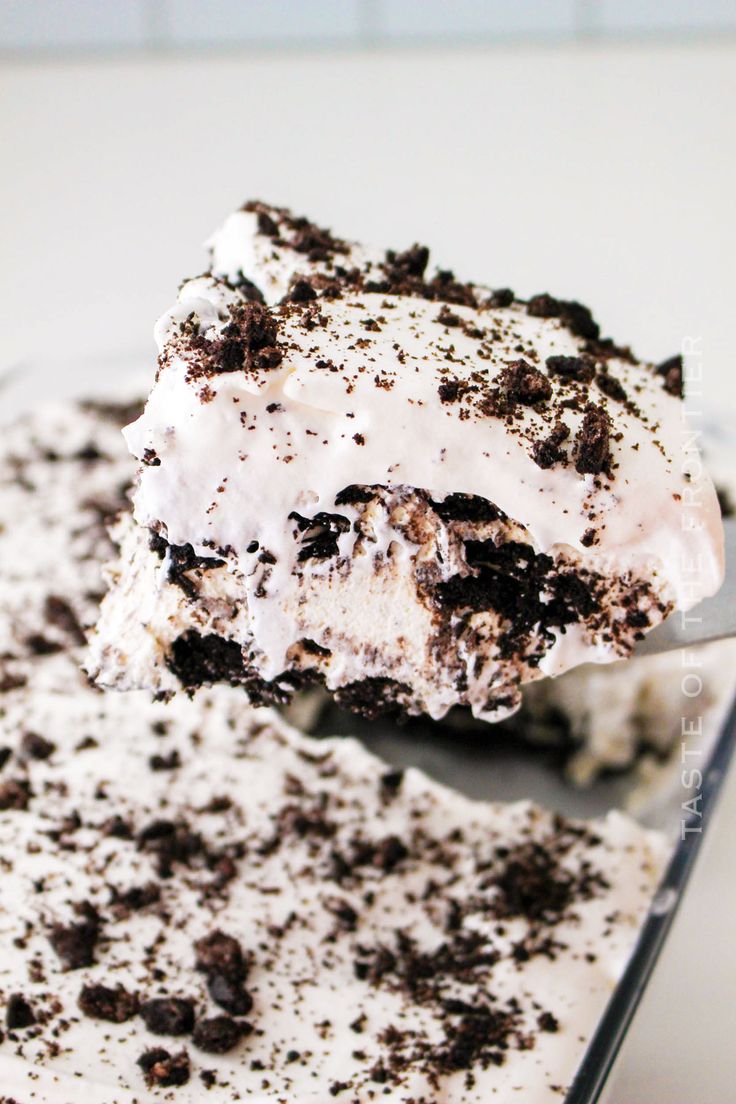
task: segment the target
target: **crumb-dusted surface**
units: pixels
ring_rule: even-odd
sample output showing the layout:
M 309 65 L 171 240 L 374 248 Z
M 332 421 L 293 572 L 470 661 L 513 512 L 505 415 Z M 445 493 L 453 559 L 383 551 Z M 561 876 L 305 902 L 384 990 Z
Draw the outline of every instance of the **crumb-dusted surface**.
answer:
M 657 840 L 618 815 L 588 827 L 556 819 L 529 804 L 483 807 L 442 789 L 416 771 L 392 772 L 351 740 L 313 742 L 290 731 L 268 711 L 248 711 L 237 694 L 223 689 L 165 705 L 145 704 L 138 695 L 107 698 L 81 685 L 74 694 L 11 692 L 3 699 L 2 740 L 12 751 L 1 775 L 0 794 L 23 793 L 0 808 L 0 850 L 4 898 L 14 903 L 0 921 L 0 993 L 8 1018 L 0 1051 L 0 1080 L 29 1101 L 60 1101 L 82 1075 L 75 1100 L 130 1102 L 147 1084 L 154 1098 L 198 1101 L 206 1083 L 214 1100 L 262 1099 L 487 1100 L 523 1086 L 526 1100 L 558 1101 L 627 955 L 657 880 L 662 855 Z M 54 745 L 49 756 L 27 757 L 16 735 L 32 730 Z M 47 1073 L 30 1096 L 36 1069 Z
M 46 405 L 2 428 L 0 463 L 0 688 L 24 681 L 27 660 L 52 656 L 84 644 L 84 627 L 95 621 L 103 588 L 99 565 L 115 551 L 107 533 L 107 524 L 127 503 L 127 494 L 135 472 L 121 442 L 120 429 L 142 410 L 142 401 L 88 402 Z M 46 664 L 50 676 L 55 665 Z
M 221 688 L 156 704 L 145 694 L 103 695 L 77 669 L 78 633 L 67 633 L 56 648 L 15 654 L 0 700 L 0 862 L 4 908 L 0 912 L 0 1099 L 5 1104 L 131 1104 L 145 1100 L 326 1100 L 487 1100 L 523 1085 L 527 1100 L 559 1101 L 636 935 L 662 866 L 661 842 L 618 815 L 589 826 L 560 821 L 530 805 L 477 805 L 432 783 L 417 771 L 392 771 L 351 740 L 313 741 L 289 729 L 268 710 L 251 710 L 239 692 Z M 22 508 L 40 531 L 54 490 L 67 500 L 66 520 L 15 569 L 15 579 L 33 587 L 29 609 L 45 613 L 48 593 L 64 600 L 82 620 L 96 556 L 107 554 L 104 538 L 77 573 L 66 574 L 72 548 L 98 533 L 96 515 L 77 511 L 91 484 L 105 496 L 121 477 L 112 437 L 107 458 L 78 469 L 72 481 L 56 459 L 35 462 L 34 480 L 12 477 L 14 509 Z M 14 455 L 29 458 L 90 424 L 71 406 L 40 414 L 12 432 Z M 4 633 L 19 617 L 10 587 L 0 610 Z
M 441 718 L 453 704 L 469 705 L 476 715 L 493 721 L 519 707 L 519 684 L 587 662 L 626 656 L 637 638 L 676 606 L 686 607 L 717 587 L 722 571 L 722 536 L 715 492 L 706 475 L 691 479 L 682 468 L 681 361 L 649 365 L 605 337 L 586 306 L 543 293 L 521 301 L 511 292 L 462 283 L 451 273 L 431 269 L 427 248 L 375 251 L 349 243 L 281 209 L 246 203 L 212 239 L 210 271 L 182 285 L 177 303 L 158 323 L 159 372 L 143 416 L 125 434 L 141 466 L 135 513 L 142 531 L 127 542 L 90 656 L 90 671 L 105 685 L 163 690 L 217 680 L 242 683 L 255 699 L 279 700 L 306 677 L 323 681 L 344 703 L 372 714 L 387 706 Z M 701 566 L 696 587 L 682 565 L 696 558 Z M 685 523 L 697 507 L 697 526 Z

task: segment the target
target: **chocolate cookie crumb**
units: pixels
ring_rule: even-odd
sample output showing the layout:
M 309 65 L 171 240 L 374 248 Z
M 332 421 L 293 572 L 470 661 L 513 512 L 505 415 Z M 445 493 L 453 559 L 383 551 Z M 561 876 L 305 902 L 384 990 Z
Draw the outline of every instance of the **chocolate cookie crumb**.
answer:
M 167 664 L 185 688 L 195 688 L 203 684 L 224 681 L 234 685 L 240 685 L 246 680 L 247 672 L 240 646 L 235 642 L 213 634 L 201 634 L 192 630 L 175 639 L 172 645 L 170 654 L 167 658 Z
M 28 808 L 31 792 L 29 783 L 23 779 L 10 779 L 0 785 L 0 811 L 14 810 L 23 811 Z
M 345 1081 L 334 1081 L 329 1088 L 330 1095 L 334 1097 L 351 1088 L 351 1082 Z
M 534 405 L 549 400 L 552 394 L 552 386 L 547 376 L 523 359 L 519 359 L 506 366 L 496 377 L 496 383 L 501 393 L 510 404 Z
M 593 362 L 585 356 L 568 356 L 556 355 L 546 358 L 546 366 L 549 372 L 560 377 L 582 383 L 590 383 L 595 375 L 595 368 Z
M 121 906 L 123 910 L 139 911 L 159 902 L 161 897 L 161 890 L 157 884 L 150 882 L 140 886 L 134 886 L 127 890 L 120 892 L 116 891 L 114 895 L 114 904 Z
M 355 505 L 370 502 L 375 496 L 375 490 L 371 487 L 352 484 L 345 487 L 335 496 L 335 506 L 346 504 Z
M 392 269 L 402 271 L 408 276 L 420 278 L 424 275 L 429 259 L 429 248 L 415 243 L 413 246 L 401 253 L 397 253 L 389 250 L 386 255 L 387 263 Z
M 459 398 L 465 389 L 464 385 L 460 380 L 454 379 L 449 380 L 443 380 L 438 386 L 438 395 L 442 403 L 453 403 Z
M 226 1012 L 234 1016 L 247 1016 L 253 1008 L 253 998 L 240 982 L 221 973 L 213 972 L 208 976 L 207 983 L 208 992 L 212 1000 Z
M 65 971 L 69 971 L 93 965 L 95 948 L 100 934 L 100 922 L 98 912 L 86 901 L 77 910 L 84 918 L 81 922 L 68 925 L 54 924 L 49 934 L 49 940 Z
M 67 634 L 74 643 L 81 645 L 86 644 L 86 637 L 75 612 L 67 600 L 57 595 L 48 595 L 44 604 L 44 614 L 47 621 Z
M 537 317 L 559 317 L 564 325 L 576 336 L 596 340 L 600 334 L 600 328 L 594 320 L 591 311 L 582 304 L 574 300 L 560 300 L 547 293 L 542 293 L 532 297 L 527 304 L 527 311 L 529 315 Z
M 462 318 L 445 304 L 444 303 L 435 319 L 436 322 L 449 328 L 459 327 L 462 323 Z
M 566 461 L 566 455 L 561 446 L 570 437 L 570 429 L 564 422 L 557 421 L 548 436 L 534 443 L 532 447 L 532 457 L 539 467 L 543 469 L 548 469 L 556 463 Z
M 206 973 L 217 973 L 237 981 L 241 981 L 245 979 L 247 972 L 247 964 L 240 944 L 237 939 L 217 929 L 210 934 L 197 941 L 195 945 L 196 961 L 196 968 L 200 971 Z
M 658 375 L 662 377 L 664 389 L 670 394 L 679 398 L 684 398 L 684 388 L 683 359 L 682 355 L 678 354 L 658 364 L 655 370 Z
M 575 467 L 580 474 L 599 474 L 606 470 L 610 456 L 610 434 L 611 424 L 609 416 L 603 408 L 590 403 L 586 408 L 582 424 L 575 437 L 576 462 Z
M 394 835 L 385 838 L 377 845 L 373 857 L 373 864 L 388 873 L 394 870 L 399 863 L 409 856 L 408 849 L 401 839 Z
M 42 736 L 32 732 L 26 732 L 21 739 L 20 750 L 21 758 L 25 759 L 46 760 L 52 755 L 56 748 L 56 745 Z
M 287 295 L 287 299 L 292 302 L 299 303 L 304 303 L 317 299 L 317 292 L 309 281 L 302 277 L 298 277 L 292 282 Z
M 384 798 L 393 798 L 400 790 L 404 781 L 405 773 L 403 769 L 389 770 L 381 776 L 380 783 L 381 793 Z
M 224 1054 L 235 1048 L 248 1029 L 245 1024 L 236 1022 L 228 1016 L 220 1015 L 197 1023 L 192 1036 L 192 1042 L 198 1049 L 207 1053 L 218 1054 Z
M 121 985 L 113 988 L 100 984 L 92 984 L 82 987 L 78 1001 L 79 1009 L 88 1017 L 115 1023 L 123 1023 L 132 1018 L 138 1012 L 138 1001 L 136 995 L 129 992 Z
M 243 301 L 230 307 L 230 320 L 215 337 L 209 338 L 198 332 L 182 334 L 185 351 L 194 353 L 194 359 L 189 359 L 187 377 L 191 380 L 238 371 L 253 373 L 270 370 L 281 363 L 282 353 L 278 345 L 278 328 L 276 318 L 267 307 L 257 301 Z
M 162 1048 L 153 1048 L 148 1050 L 138 1059 L 137 1063 L 143 1072 L 146 1084 L 149 1088 L 162 1087 L 175 1087 L 187 1084 L 190 1078 L 190 1064 L 187 1052 L 183 1050 L 174 1055 Z
M 540 293 L 531 297 L 527 303 L 527 312 L 530 316 L 539 317 L 556 317 L 560 315 L 561 311 L 561 302 L 548 293 Z
M 493 290 L 488 301 L 488 305 L 495 308 L 505 308 L 511 306 L 514 301 L 514 292 L 509 288 L 500 288 Z
M 9 1031 L 20 1030 L 32 1026 L 36 1021 L 36 1017 L 30 1004 L 22 994 L 15 993 L 10 996 L 7 1003 L 5 1019 L 6 1026 Z
M 167 771 L 176 769 L 181 766 L 181 758 L 178 751 L 174 749 L 167 755 L 155 754 L 149 758 L 149 764 L 152 771 Z
M 627 401 L 627 392 L 619 380 L 613 376 L 604 368 L 599 371 L 596 377 L 596 383 L 600 390 L 608 397 L 616 401 L 623 402 Z
M 402 713 L 402 699 L 410 693 L 410 688 L 404 684 L 388 678 L 378 677 L 370 677 L 365 679 L 343 685 L 335 691 L 335 701 L 342 707 L 360 713 L 370 720 L 384 714 Z
M 502 511 L 493 503 L 481 496 L 467 494 L 458 492 L 449 494 L 442 502 L 432 500 L 430 504 L 437 515 L 445 522 L 454 521 L 465 521 L 475 523 L 500 520 L 505 517 Z
M 195 1024 L 194 1002 L 188 998 L 168 997 L 151 999 L 140 1005 L 140 1014 L 148 1030 L 154 1034 L 176 1036 L 191 1033 Z
M 279 231 L 277 223 L 274 220 L 267 212 L 262 210 L 257 213 L 257 222 L 258 232 L 263 235 L 271 237 L 278 237 Z

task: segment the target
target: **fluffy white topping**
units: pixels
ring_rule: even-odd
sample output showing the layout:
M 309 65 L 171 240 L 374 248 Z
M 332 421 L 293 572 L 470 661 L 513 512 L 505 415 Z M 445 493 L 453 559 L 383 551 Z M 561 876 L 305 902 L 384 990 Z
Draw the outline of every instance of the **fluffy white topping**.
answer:
M 294 220 L 285 212 L 259 205 L 260 210 L 240 210 L 232 213 L 210 239 L 207 244 L 211 251 L 211 269 L 214 274 L 236 283 L 244 278 L 258 287 L 267 303 L 276 304 L 286 295 L 294 276 L 320 274 L 334 277 L 336 267 L 347 269 L 358 268 L 364 277 L 381 276 L 380 268 L 384 255 L 382 251 L 365 247 L 356 243 L 338 242 L 338 252 L 331 251 L 335 240 L 328 236 L 329 247 L 320 248 L 319 237 L 315 240 L 316 227 L 309 225 L 301 230 L 303 250 L 290 246 L 294 239 L 299 246 L 300 223 L 307 220 Z M 259 232 L 259 217 L 263 226 L 264 216 L 268 221 L 265 225 L 272 233 Z
M 139 524 L 158 529 L 174 545 L 190 545 L 198 556 L 221 557 L 240 582 L 261 677 L 270 680 L 286 669 L 297 638 L 295 611 L 305 600 L 305 580 L 325 579 L 348 562 L 358 591 L 375 577 L 377 562 L 416 566 L 417 544 L 393 522 L 372 533 L 372 555 L 355 556 L 358 511 L 338 496 L 349 485 L 420 489 L 431 503 L 458 494 L 479 496 L 513 519 L 519 537 L 534 550 L 609 579 L 648 587 L 648 605 L 634 597 L 628 608 L 643 615 L 628 639 L 673 607 L 688 608 L 720 586 L 723 568 L 722 529 L 714 486 L 685 448 L 681 401 L 664 386 L 664 373 L 599 339 L 586 309 L 543 296 L 501 307 L 488 291 L 456 284 L 449 273 L 424 279 L 425 252 L 383 255 L 346 244 L 280 211 L 258 206 L 234 214 L 212 240 L 212 274 L 184 284 L 176 304 L 156 326 L 162 366 L 142 417 L 125 431 L 130 450 L 144 463 L 134 504 Z M 605 662 L 623 653 L 619 633 L 582 632 L 575 626 L 558 630 L 534 672 L 555 674 L 585 661 Z M 308 520 L 338 514 L 334 557 L 305 558 L 300 536 Z M 334 630 L 377 613 L 368 600 L 330 606 Z M 253 292 L 244 279 L 259 287 L 268 302 L 288 297 L 273 313 L 243 300 Z M 402 611 L 392 610 L 385 631 L 399 632 Z M 360 670 L 334 672 L 330 684 L 360 677 Z M 448 707 L 444 700 L 422 706 L 438 716 Z M 624 606 L 610 614 L 623 625 Z
M 528 1104 L 552 1104 L 560 1099 L 554 1085 L 567 1085 L 633 945 L 659 878 L 666 851 L 663 841 L 617 813 L 589 825 L 560 821 L 527 802 L 504 806 L 473 803 L 433 783 L 415 769 L 396 776 L 352 739 L 312 741 L 287 728 L 271 711 L 244 708 L 241 694 L 223 688 L 156 706 L 144 695 L 100 695 L 76 679 L 70 663 L 66 692 L 47 695 L 32 687 L 7 694 L 0 736 L 13 751 L 0 784 L 0 852 L 5 897 L 14 904 L 0 919 L 0 1002 L 11 1018 L 0 1052 L 0 1093 L 42 1104 L 129 1104 L 142 1098 L 192 1104 L 205 1096 L 216 1104 L 239 1101 L 323 1100 L 333 1085 L 350 1084 L 350 1099 L 368 1103 L 380 1084 L 381 1098 L 396 1104 L 421 1097 L 472 1104 L 522 1088 Z M 234 1000 L 202 965 L 198 942 L 219 931 L 238 943 L 248 968 L 238 972 Z M 147 1001 L 183 998 L 198 1026 L 173 1036 Z M 147 1087 L 140 1060 L 155 1047 L 178 1057 L 187 1080 L 167 1082 L 165 1058 Z
M 285 543 L 284 522 L 292 508 L 329 509 L 345 485 L 401 484 L 425 489 L 439 501 L 452 492 L 484 496 L 525 526 L 540 551 L 564 543 L 583 555 L 610 554 L 622 565 L 645 556 L 658 560 L 661 581 L 669 583 L 679 604 L 688 606 L 718 588 L 722 570 L 722 531 L 715 492 L 707 475 L 689 481 L 682 471 L 681 405 L 648 367 L 614 360 L 608 366 L 645 416 L 635 415 L 594 389 L 591 398 L 610 412 L 619 441 L 611 441 L 615 478 L 581 474 L 570 464 L 539 468 L 532 447 L 549 432 L 549 412 L 522 405 L 511 424 L 502 416 L 490 416 L 462 401 L 442 401 L 439 390 L 456 382 L 473 389 L 475 373 L 482 374 L 481 394 L 522 350 L 543 365 L 548 356 L 579 356 L 582 344 L 556 319 L 530 318 L 520 306 L 482 312 L 455 306 L 452 312 L 474 327 L 500 335 L 481 360 L 478 340 L 442 323 L 437 303 L 365 293 L 318 305 L 326 324 L 307 329 L 302 312 L 289 315 L 278 325 L 283 358 L 278 368 L 254 373 L 232 372 L 202 377 L 176 348 L 177 322 L 195 312 L 207 337 L 215 340 L 233 293 L 212 281 L 185 284 L 177 307 L 159 323 L 160 348 L 169 354 L 141 418 L 124 432 L 130 448 L 141 459 L 146 448 L 154 449 L 162 464 L 143 470 L 135 507 L 142 522 L 164 521 L 171 543 L 194 542 L 202 555 L 210 547 L 229 547 L 239 560 L 255 538 L 274 551 Z M 574 439 L 583 421 L 583 411 L 573 409 L 559 417 Z M 700 554 L 702 576 L 693 587 L 686 567 Z M 592 553 L 580 541 L 592 526 L 598 536 Z M 552 375 L 549 380 L 563 402 L 569 388 Z M 702 519 L 687 519 L 687 504 L 697 502 Z

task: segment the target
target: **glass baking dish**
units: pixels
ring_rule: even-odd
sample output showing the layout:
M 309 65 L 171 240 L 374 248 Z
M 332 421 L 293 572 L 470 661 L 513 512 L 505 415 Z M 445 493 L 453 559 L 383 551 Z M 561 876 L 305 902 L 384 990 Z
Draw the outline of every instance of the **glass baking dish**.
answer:
M 699 768 L 703 776 L 695 807 L 684 804 L 680 769 L 672 769 L 669 785 L 659 786 L 651 802 L 641 798 L 641 779 L 633 771 L 604 773 L 586 788 L 577 788 L 565 780 L 559 747 L 529 744 L 502 726 L 492 729 L 451 715 L 445 723 L 416 718 L 406 724 L 381 719 L 371 722 L 340 711 L 332 703 L 320 710 L 316 733 L 340 732 L 357 736 L 375 753 L 396 766 L 416 765 L 434 778 L 476 799 L 508 801 L 527 798 L 570 817 L 596 817 L 614 807 L 625 808 L 645 825 L 663 830 L 673 843 L 668 865 L 631 957 L 588 1044 L 563 1104 L 601 1104 L 610 1086 L 609 1075 L 661 951 L 685 890 L 722 786 L 736 743 L 736 674 L 731 692 L 710 705 L 704 713 L 703 733 L 698 737 Z M 141 351 L 139 355 L 112 355 L 53 362 L 18 364 L 0 371 L 0 425 L 42 401 L 101 396 L 146 394 L 151 372 L 140 369 L 152 361 L 150 353 Z
M 685 890 L 717 801 L 736 745 L 736 701 L 722 701 L 705 719 L 702 742 L 698 746 L 698 765 L 703 781 L 696 793 L 682 790 L 678 743 L 671 785 L 649 805 L 638 800 L 635 812 L 629 807 L 638 785 L 632 772 L 603 776 L 586 789 L 577 789 L 566 783 L 560 768 L 560 751 L 525 745 L 515 736 L 480 737 L 475 725 L 464 734 L 461 725 L 415 720 L 404 726 L 382 721 L 367 722 L 329 707 L 319 720 L 320 732 L 352 732 L 373 751 L 397 766 L 417 765 L 437 779 L 475 798 L 505 800 L 528 798 L 568 816 L 596 817 L 615 807 L 623 807 L 645 825 L 665 832 L 672 844 L 670 859 L 631 957 L 590 1040 L 563 1104 L 603 1104 L 612 1067 L 657 961 Z

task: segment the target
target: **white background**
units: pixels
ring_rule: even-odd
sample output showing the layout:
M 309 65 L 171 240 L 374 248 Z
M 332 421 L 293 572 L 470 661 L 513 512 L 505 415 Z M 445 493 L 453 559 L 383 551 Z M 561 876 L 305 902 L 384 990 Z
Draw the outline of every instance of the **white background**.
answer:
M 685 336 L 702 338 L 707 402 L 728 419 L 735 407 L 736 227 L 736 47 L 728 38 L 722 43 L 512 45 L 456 49 L 283 52 L 8 62 L 0 69 L 0 303 L 0 369 L 20 362 L 42 362 L 47 372 L 61 372 L 77 357 L 109 364 L 135 354 L 150 359 L 151 321 L 170 303 L 179 280 L 204 267 L 199 243 L 225 213 L 251 195 L 290 205 L 345 234 L 399 247 L 427 239 L 438 261 L 468 276 L 528 293 L 547 290 L 591 304 L 607 332 L 654 359 L 676 352 Z M 710 844 L 626 1050 L 613 1097 L 614 1104 L 729 1104 L 736 1096 L 734 885 L 736 779 L 732 779 Z

